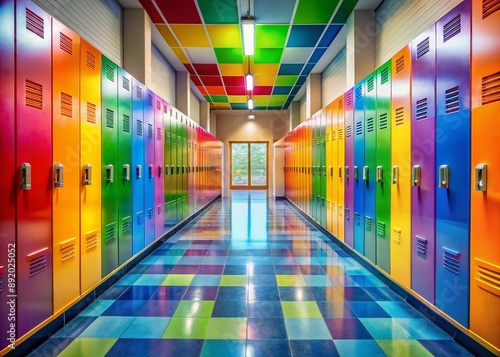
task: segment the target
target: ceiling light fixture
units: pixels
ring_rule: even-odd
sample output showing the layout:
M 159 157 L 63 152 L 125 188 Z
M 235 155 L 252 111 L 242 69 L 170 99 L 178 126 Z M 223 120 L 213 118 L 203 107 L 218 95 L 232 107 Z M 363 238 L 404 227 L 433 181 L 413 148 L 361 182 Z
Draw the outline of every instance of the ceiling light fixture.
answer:
M 248 101 L 248 109 L 251 110 L 254 108 L 254 103 L 252 98 L 249 98 Z
M 247 117 L 248 120 L 254 120 L 255 119 L 255 115 L 253 114 L 248 114 Z
M 249 55 L 254 55 L 255 47 L 255 19 L 250 16 L 250 0 L 248 2 L 248 7 L 247 16 L 241 19 L 242 26 L 243 40 L 244 54 L 248 56 Z
M 254 78 L 252 74 L 250 73 L 248 73 L 245 78 L 246 82 L 246 90 L 249 91 L 253 91 L 254 87 Z

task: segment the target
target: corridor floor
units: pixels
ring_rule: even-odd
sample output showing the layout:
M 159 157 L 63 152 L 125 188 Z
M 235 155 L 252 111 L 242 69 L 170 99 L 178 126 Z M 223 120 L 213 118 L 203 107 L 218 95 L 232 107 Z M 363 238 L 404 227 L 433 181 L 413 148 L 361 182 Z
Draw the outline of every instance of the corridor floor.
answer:
M 471 355 L 448 335 L 418 312 L 293 210 L 287 203 L 266 198 L 266 191 L 234 191 L 231 198 L 218 200 L 210 208 L 140 263 L 128 274 L 37 350 L 31 356 L 176 356 L 180 357 L 199 356 L 351 356 L 466 356 Z

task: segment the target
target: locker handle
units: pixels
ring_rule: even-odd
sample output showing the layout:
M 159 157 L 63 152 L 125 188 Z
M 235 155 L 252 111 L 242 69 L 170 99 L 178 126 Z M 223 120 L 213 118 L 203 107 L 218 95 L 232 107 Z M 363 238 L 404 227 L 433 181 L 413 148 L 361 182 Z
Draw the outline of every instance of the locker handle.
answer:
M 113 183 L 114 181 L 114 166 L 112 164 L 108 164 L 106 167 L 106 179 L 109 183 Z
M 123 180 L 126 181 L 130 181 L 130 165 L 126 164 L 124 164 L 123 167 Z
M 475 190 L 478 191 L 487 191 L 487 165 L 485 164 L 480 164 L 475 167 Z
M 354 166 L 353 171 L 353 178 L 356 180 L 358 180 L 358 166 Z
M 412 186 L 419 187 L 421 186 L 421 166 L 419 165 L 414 165 L 412 171 Z
M 173 164 L 171 167 L 171 175 L 174 175 L 175 173 L 175 167 Z
M 92 183 L 92 165 L 90 164 L 85 164 L 84 167 L 84 185 L 91 185 Z
M 363 169 L 363 179 L 364 181 L 368 181 L 369 179 L 369 168 L 368 166 L 364 166 Z
M 392 169 L 392 184 L 398 185 L 399 183 L 399 167 L 397 166 L 393 166 Z
M 330 175 L 332 178 L 334 174 L 333 167 L 334 166 L 330 166 Z
M 322 176 L 325 176 L 326 178 L 326 166 L 322 166 Z
M 380 183 L 384 182 L 383 181 L 383 166 L 377 166 L 377 174 L 376 181 Z
M 177 174 L 180 174 L 180 167 L 181 166 L 177 165 Z
M 55 165 L 54 180 L 54 184 L 56 188 L 63 188 L 64 186 L 64 166 L 61 164 L 57 164 Z
M 338 177 L 341 178 L 342 178 L 342 167 L 340 166 L 338 166 Z
M 149 165 L 148 168 L 149 178 L 153 178 L 154 174 L 153 176 L 153 165 Z
M 31 165 L 28 163 L 22 163 L 21 166 L 21 189 L 24 190 L 31 190 Z
M 136 178 L 138 179 L 142 178 L 142 165 L 136 165 Z
M 161 179 L 162 175 L 162 165 L 159 165 L 158 168 L 158 177 L 160 177 Z
M 169 165 L 165 165 L 165 176 L 169 176 L 170 174 L 170 170 L 169 166 L 170 167 Z
M 449 188 L 449 170 L 448 165 L 443 165 L 439 166 L 439 188 Z
M 344 171 L 344 175 L 345 179 L 349 179 L 349 166 L 345 166 Z

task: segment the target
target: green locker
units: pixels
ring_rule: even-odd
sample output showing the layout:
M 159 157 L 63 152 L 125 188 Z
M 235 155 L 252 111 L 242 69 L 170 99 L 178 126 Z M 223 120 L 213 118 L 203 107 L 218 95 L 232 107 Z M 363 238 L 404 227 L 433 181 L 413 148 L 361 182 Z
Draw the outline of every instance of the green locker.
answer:
M 181 168 L 182 176 L 182 219 L 187 218 L 189 215 L 188 185 L 188 167 L 189 163 L 188 156 L 188 119 L 186 116 L 182 116 L 181 123 L 182 147 L 182 170 Z
M 164 221 L 165 231 L 169 230 L 173 225 L 172 219 L 171 189 L 171 177 L 172 179 L 171 170 L 171 129 L 170 120 L 172 108 L 169 107 L 163 117 L 164 127 L 164 173 L 165 171 L 164 180 Z
M 322 110 L 318 115 L 320 122 L 320 142 L 319 146 L 320 152 L 320 198 L 321 196 L 320 205 L 320 224 L 326 229 L 326 204 L 327 200 L 326 193 L 326 138 L 326 110 Z
M 118 245 L 119 249 L 118 256 L 118 264 L 120 265 L 132 257 L 132 183 L 131 179 L 132 173 L 132 105 L 132 76 L 119 67 L 118 70 L 118 164 L 115 177 L 116 177 L 118 189 Z
M 183 157 L 183 149 L 182 126 L 181 122 L 182 118 L 182 113 L 177 112 L 176 129 L 177 154 L 176 169 L 176 221 L 178 222 L 182 221 L 183 215 L 182 197 L 183 193 L 183 177 L 182 173 Z
M 118 176 L 116 170 L 118 166 L 118 125 L 117 121 L 118 115 L 118 69 L 117 65 L 103 55 L 102 58 L 102 78 L 101 82 L 102 88 L 102 167 L 102 243 L 102 277 L 104 277 L 118 267 Z
M 376 164 L 376 237 L 376 264 L 389 274 L 390 272 L 390 228 L 391 194 L 391 116 L 391 59 L 377 70 L 377 86 L 376 90 L 377 104 L 376 137 L 377 135 Z

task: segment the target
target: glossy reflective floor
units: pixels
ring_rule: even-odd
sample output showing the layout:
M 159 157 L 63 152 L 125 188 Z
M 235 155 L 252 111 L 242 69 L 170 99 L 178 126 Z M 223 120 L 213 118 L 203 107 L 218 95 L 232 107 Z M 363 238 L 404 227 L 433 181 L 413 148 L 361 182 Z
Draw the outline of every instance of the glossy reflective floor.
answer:
M 207 211 L 154 252 L 32 355 L 37 356 L 164 356 L 336 356 L 465 356 L 469 354 L 448 335 L 424 317 L 295 212 L 287 203 L 266 198 L 266 191 L 233 191 L 232 198 L 219 200 Z

